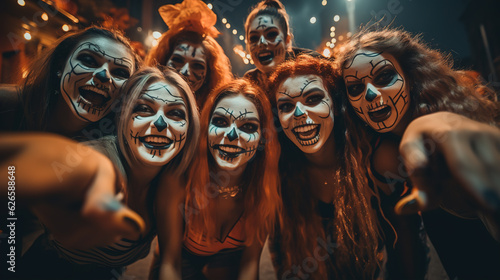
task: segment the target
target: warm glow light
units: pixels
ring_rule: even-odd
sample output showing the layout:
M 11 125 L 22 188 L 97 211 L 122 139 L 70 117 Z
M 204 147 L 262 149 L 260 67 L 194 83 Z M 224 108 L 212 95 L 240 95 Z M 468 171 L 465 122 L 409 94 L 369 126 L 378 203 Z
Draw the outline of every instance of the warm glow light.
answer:
M 222 18 L 222 23 L 225 24 L 227 23 L 227 19 L 226 18 Z
M 330 37 L 335 37 L 335 32 L 331 32 L 330 35 Z
M 244 40 L 244 36 L 242 34 L 241 36 L 240 34 L 239 39 L 243 41 Z
M 26 31 L 24 34 L 24 38 L 27 40 L 31 40 L 32 38 L 32 37 L 29 31 Z
M 325 0 L 323 0 L 322 3 L 323 6 L 326 6 L 327 5 L 327 1 Z
M 250 56 L 252 55 L 248 54 L 247 53 L 246 58 L 250 59 L 252 57 Z
M 245 64 L 248 64 L 249 62 L 250 61 L 246 58 L 243 60 Z
M 206 5 L 210 8 L 208 9 L 213 9 L 213 5 L 210 3 L 209 3 Z
M 152 43 L 153 48 L 154 47 L 158 45 L 158 40 L 152 40 L 151 45 Z
M 47 21 L 48 21 L 49 17 L 48 17 L 47 13 L 43 13 L 41 16 L 42 20 Z
M 345 47 L 343 46 L 339 48 L 340 53 L 341 52 L 345 51 Z
M 28 73 L 28 71 L 27 70 L 23 70 L 22 75 L 22 77 L 23 79 L 27 77 Z
M 340 16 L 339 15 L 335 15 L 333 19 L 336 23 L 337 22 L 340 20 Z
M 347 35 L 347 37 L 351 37 L 352 36 L 352 32 L 348 32 Z
M 139 32 L 142 32 L 142 27 L 137 27 L 137 31 Z
M 66 32 L 70 30 L 70 27 L 66 24 L 65 23 L 62 27 L 62 30 Z
M 231 26 L 228 22 L 226 25 L 226 29 L 227 27 L 229 29 Z
M 336 29 L 333 25 L 330 29 L 330 31 L 334 32 Z
M 310 20 L 311 25 L 312 24 L 316 23 L 316 17 L 311 17 Z
M 232 32 L 235 36 L 237 34 L 237 30 L 235 29 L 234 28 Z
M 330 48 L 334 48 L 335 46 L 336 45 L 332 43 L 331 45 L 330 43 Z
M 331 41 L 332 43 L 336 43 L 337 41 L 334 37 Z
M 25 1 L 23 0 L 18 0 L 17 3 L 21 6 L 25 6 Z
M 344 39 L 345 38 L 341 35 L 340 34 L 339 39 L 340 41 Z
M 326 46 L 329 47 L 330 47 L 331 43 L 332 42 L 327 41 L 329 42 L 326 42 Z
M 162 35 L 161 32 L 155 31 L 152 33 L 153 38 L 155 39 L 159 39 L 161 36 Z
M 329 48 L 326 48 L 324 49 L 322 54 L 326 57 L 330 57 L 331 53 L 331 52 Z

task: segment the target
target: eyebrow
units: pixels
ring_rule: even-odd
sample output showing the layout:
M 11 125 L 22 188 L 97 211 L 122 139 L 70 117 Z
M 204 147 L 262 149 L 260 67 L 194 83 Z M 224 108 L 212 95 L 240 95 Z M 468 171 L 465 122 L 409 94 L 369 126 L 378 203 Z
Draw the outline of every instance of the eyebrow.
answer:
M 113 59 L 113 63 L 116 65 L 125 67 L 127 70 L 131 70 L 133 67 L 132 68 L 132 63 L 129 59 L 124 57 L 120 58 L 109 55 L 105 53 L 104 54 L 100 52 L 96 51 L 91 48 L 83 48 L 85 49 L 81 49 L 78 53 L 77 56 L 81 54 L 82 53 L 88 52 L 92 54 L 93 55 L 106 59 L 108 57 Z
M 264 31 L 265 32 L 270 30 L 271 29 L 278 29 L 278 27 L 276 26 L 269 26 L 271 27 L 267 27 Z M 257 31 L 251 31 L 249 32 L 250 34 L 255 33 L 260 33 Z
M 325 90 L 322 89 L 318 87 L 314 87 L 308 90 L 304 93 L 303 94 L 302 96 L 305 97 L 311 94 L 316 92 L 320 92 L 325 93 Z

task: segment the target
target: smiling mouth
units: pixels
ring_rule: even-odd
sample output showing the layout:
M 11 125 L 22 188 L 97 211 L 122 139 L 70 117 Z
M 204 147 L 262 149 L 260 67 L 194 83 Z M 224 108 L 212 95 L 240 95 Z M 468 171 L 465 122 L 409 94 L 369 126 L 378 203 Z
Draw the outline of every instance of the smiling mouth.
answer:
M 224 160 L 232 162 L 234 159 L 243 154 L 250 153 L 254 151 L 254 149 L 246 150 L 238 146 L 232 145 L 223 145 L 215 144 L 217 145 L 212 145 L 212 149 L 216 150 L 219 152 L 219 156 Z
M 103 108 L 111 99 L 107 91 L 98 88 L 94 86 L 83 86 L 78 89 L 79 91 L 80 96 L 83 102 L 87 104 L 92 106 L 94 108 Z
M 392 110 L 391 107 L 386 104 L 384 104 L 380 106 L 369 110 L 368 113 L 368 114 L 370 118 L 373 122 L 382 122 L 388 119 L 391 115 Z
M 259 60 L 261 64 L 266 65 L 270 64 L 273 60 L 274 58 L 274 53 L 271 51 L 263 51 L 258 54 L 258 60 Z
M 308 146 L 316 144 L 319 140 L 320 125 L 318 124 L 303 124 L 305 125 L 300 125 L 293 128 L 292 131 L 299 143 L 304 146 Z
M 169 148 L 172 145 L 173 141 L 167 137 L 163 136 L 159 136 L 151 135 L 150 136 L 138 137 L 139 141 L 144 144 L 145 147 L 149 149 L 157 149 L 161 150 Z

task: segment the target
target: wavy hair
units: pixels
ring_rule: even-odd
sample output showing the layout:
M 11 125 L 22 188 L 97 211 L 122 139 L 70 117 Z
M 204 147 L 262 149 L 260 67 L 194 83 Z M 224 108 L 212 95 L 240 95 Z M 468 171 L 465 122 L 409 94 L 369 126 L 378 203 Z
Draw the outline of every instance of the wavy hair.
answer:
M 27 75 L 22 84 L 21 98 L 22 98 L 24 112 L 23 125 L 26 129 L 43 131 L 47 129 L 49 113 L 54 110 L 59 96 L 54 94 L 55 91 L 59 91 L 61 78 L 57 76 L 56 72 L 63 70 L 68 59 L 78 43 L 92 36 L 107 38 L 125 46 L 134 57 L 136 69 L 139 68 L 141 61 L 131 46 L 129 39 L 126 38 L 121 31 L 100 27 L 93 26 L 84 30 L 68 34 L 59 39 L 56 43 L 41 54 L 31 65 Z
M 180 31 L 173 29 L 164 33 L 158 42 L 158 45 L 151 50 L 146 58 L 145 63 L 150 66 L 161 65 L 166 65 L 172 54 L 176 46 L 184 42 L 202 45 L 207 55 L 207 62 L 208 68 L 204 83 L 201 87 L 195 94 L 197 100 L 197 104 L 202 107 L 206 100 L 209 93 L 214 89 L 221 85 L 225 84 L 233 79 L 230 62 L 224 51 L 214 38 L 209 35 L 204 35 L 193 31 L 183 30 Z
M 398 61 L 410 85 L 410 113 L 413 119 L 431 113 L 441 111 L 447 111 L 459 114 L 481 122 L 494 124 L 499 113 L 497 104 L 481 97 L 481 93 L 486 89 L 463 79 L 463 73 L 454 69 L 451 55 L 445 55 L 439 51 L 429 48 L 422 40 L 420 35 L 414 36 L 402 29 L 384 28 L 373 32 L 369 26 L 356 34 L 335 52 L 337 69 L 342 70 L 346 64 L 352 60 L 355 53 L 362 48 L 377 52 L 389 53 Z M 476 89 L 481 90 L 479 93 Z
M 268 234 L 273 230 L 281 204 L 279 192 L 278 162 L 280 153 L 280 147 L 276 137 L 270 103 L 264 94 L 255 86 L 246 80 L 237 79 L 218 88 L 211 93 L 201 113 L 201 135 L 197 156 L 191 167 L 189 179 L 186 191 L 186 213 L 190 209 L 199 209 L 197 213 L 187 216 L 185 238 L 187 238 L 188 227 L 194 235 L 193 239 L 199 241 L 206 236 L 209 242 L 215 241 L 215 205 L 214 198 L 208 193 L 207 189 L 214 185 L 212 175 L 216 172 L 215 168 L 216 164 L 209 150 L 208 143 L 208 130 L 211 117 L 219 101 L 226 97 L 241 94 L 255 104 L 260 118 L 261 133 L 260 145 L 254 157 L 247 165 L 242 178 L 246 181 L 248 186 L 244 193 L 244 226 L 246 237 L 245 244 L 249 245 L 256 241 L 263 244 Z
M 123 155 L 128 163 L 132 162 L 133 153 L 131 152 L 126 139 L 128 122 L 130 121 L 134 106 L 139 98 L 151 84 L 159 82 L 164 82 L 178 89 L 182 96 L 187 106 L 189 125 L 185 145 L 181 151 L 169 162 L 168 167 L 172 173 L 180 177 L 184 174 L 195 154 L 200 131 L 199 114 L 194 96 L 188 84 L 174 69 L 166 68 L 163 72 L 155 67 L 143 67 L 131 76 L 121 90 L 122 102 L 122 110 L 117 116 L 117 133 L 118 144 Z
M 281 249 L 279 274 L 295 265 L 301 265 L 306 257 L 314 257 L 314 249 L 318 247 L 317 238 L 325 240 L 329 235 L 338 245 L 330 259 L 323 262 L 318 262 L 318 269 L 313 275 L 313 279 L 327 279 L 333 275 L 340 277 L 348 275 L 354 276 L 361 272 L 364 278 L 373 278 L 379 265 L 376 257 L 379 237 L 377 218 L 370 202 L 370 196 L 371 192 L 368 187 L 368 181 L 362 168 L 353 153 L 353 148 L 349 143 L 352 136 L 346 128 L 343 116 L 345 109 L 336 85 L 338 74 L 330 62 L 324 59 L 319 59 L 306 55 L 299 55 L 295 61 L 289 61 L 282 64 L 278 67 L 271 77 L 272 86 L 271 95 L 274 102 L 279 87 L 287 78 L 302 75 L 316 75 L 322 78 L 325 86 L 334 102 L 336 114 L 333 134 L 329 137 L 334 137 L 335 141 L 336 153 L 331 155 L 339 160 L 338 169 L 332 171 L 338 183 L 334 191 L 334 208 L 333 218 L 325 228 L 317 211 L 317 203 L 318 199 L 313 197 L 308 186 L 310 181 L 306 174 L 296 171 L 305 169 L 307 160 L 304 154 L 283 132 L 279 132 L 279 138 L 282 148 L 279 167 L 282 180 L 282 195 L 284 211 L 281 212 L 281 223 L 277 247 Z

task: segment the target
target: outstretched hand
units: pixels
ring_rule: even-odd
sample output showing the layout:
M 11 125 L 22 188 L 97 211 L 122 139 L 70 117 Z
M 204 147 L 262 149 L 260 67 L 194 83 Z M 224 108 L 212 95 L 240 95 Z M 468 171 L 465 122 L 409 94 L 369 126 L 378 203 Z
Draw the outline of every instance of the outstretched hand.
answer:
M 138 239 L 144 231 L 145 223 L 139 215 L 121 203 L 117 190 L 121 190 L 123 186 L 123 180 L 111 161 L 106 157 L 98 152 L 84 145 L 59 136 L 44 134 L 8 134 L 0 140 L 0 154 L 6 155 L 0 162 L 0 166 L 16 166 L 16 196 L 18 201 L 30 207 L 56 240 L 66 247 L 74 249 L 87 249 L 99 246 L 109 245 L 121 238 Z
M 423 210 L 427 210 L 442 206 L 457 213 L 479 210 L 490 215 L 497 216 L 500 210 L 500 129 L 459 115 L 447 112 L 439 112 L 418 118 L 411 122 L 405 132 L 400 145 L 400 152 L 414 189 L 411 194 L 401 200 L 395 207 L 397 213 L 412 213 Z

